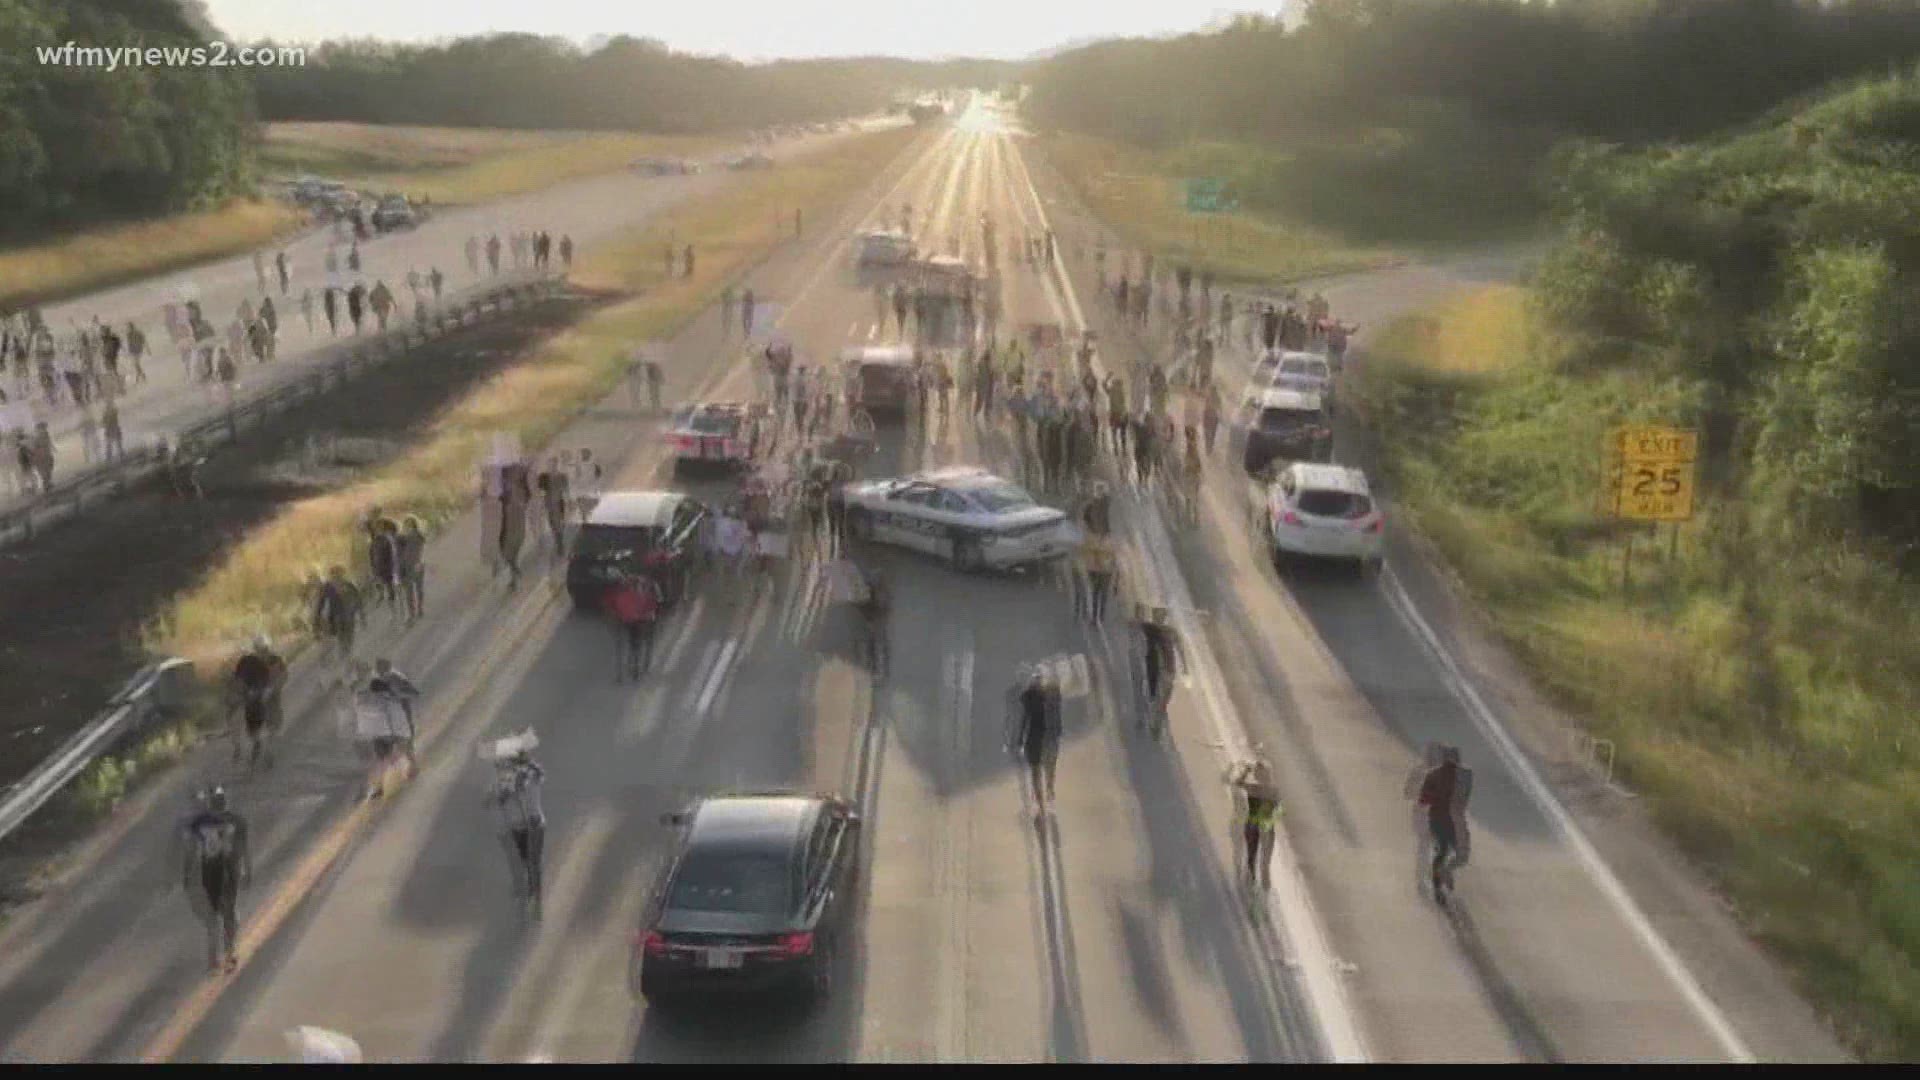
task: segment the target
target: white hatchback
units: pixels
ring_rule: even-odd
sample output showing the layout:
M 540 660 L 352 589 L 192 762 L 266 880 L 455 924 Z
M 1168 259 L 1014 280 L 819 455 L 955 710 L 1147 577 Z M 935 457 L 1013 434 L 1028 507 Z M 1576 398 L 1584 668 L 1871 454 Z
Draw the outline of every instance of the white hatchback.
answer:
M 1366 477 L 1359 469 L 1343 465 L 1296 462 L 1286 466 L 1266 488 L 1256 516 L 1262 535 L 1276 561 L 1291 556 L 1352 560 L 1365 571 L 1376 572 L 1382 563 L 1384 544 L 1384 515 L 1372 498 Z

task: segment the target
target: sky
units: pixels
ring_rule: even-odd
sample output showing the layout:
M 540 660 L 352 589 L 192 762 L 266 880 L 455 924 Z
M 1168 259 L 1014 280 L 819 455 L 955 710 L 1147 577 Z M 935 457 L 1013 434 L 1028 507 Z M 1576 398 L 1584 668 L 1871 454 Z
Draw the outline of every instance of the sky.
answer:
M 881 54 L 919 59 L 958 56 L 1020 59 L 1041 51 L 1094 38 L 1153 35 L 1197 30 L 1237 10 L 1278 10 L 1282 0 L 1251 0 L 1242 4 L 1208 0 L 664 0 L 204 0 L 217 27 L 236 40 L 314 41 L 347 36 L 411 42 L 510 31 L 562 36 L 585 45 L 597 35 L 621 33 L 657 39 L 678 50 L 729 55 L 740 60 Z

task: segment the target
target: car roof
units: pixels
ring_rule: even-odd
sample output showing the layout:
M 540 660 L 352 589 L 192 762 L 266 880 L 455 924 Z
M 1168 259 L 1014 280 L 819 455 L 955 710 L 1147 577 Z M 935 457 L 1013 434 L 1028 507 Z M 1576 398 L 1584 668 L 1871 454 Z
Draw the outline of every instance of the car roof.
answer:
M 747 402 L 701 402 L 684 406 L 675 413 L 690 418 L 696 415 L 707 414 L 725 414 L 747 416 L 753 409 Z
M 1271 387 L 1249 393 L 1247 403 L 1263 409 L 1274 408 L 1317 411 L 1322 409 L 1322 399 L 1319 393 L 1284 387 Z
M 1330 365 L 1326 358 L 1314 353 L 1296 351 L 1284 353 L 1279 357 L 1282 366 L 1288 363 L 1301 363 L 1318 365 L 1330 369 Z
M 862 235 L 865 240 L 873 240 L 882 239 L 900 241 L 909 241 L 910 237 L 905 233 L 898 230 L 882 228 L 869 230 Z
M 1335 464 L 1295 462 L 1289 468 L 1301 488 L 1344 492 L 1349 494 L 1370 495 L 1369 485 L 1363 472 L 1355 467 Z
M 588 524 L 606 525 L 624 527 L 663 527 L 670 522 L 674 512 L 687 497 L 684 493 L 669 491 L 624 491 L 608 493 L 598 500 L 588 519 Z
M 974 489 L 994 484 L 1007 483 L 1004 479 L 979 466 L 955 465 L 917 473 L 905 478 L 910 481 L 918 481 L 958 490 Z
M 698 801 L 688 822 L 687 842 L 689 847 L 739 847 L 792 849 L 810 828 L 826 800 L 818 796 L 782 793 L 711 796 Z
M 911 363 L 913 359 L 913 349 L 906 346 L 855 346 L 846 348 L 841 354 L 844 361 L 856 361 L 862 363 L 885 363 L 890 364 Z

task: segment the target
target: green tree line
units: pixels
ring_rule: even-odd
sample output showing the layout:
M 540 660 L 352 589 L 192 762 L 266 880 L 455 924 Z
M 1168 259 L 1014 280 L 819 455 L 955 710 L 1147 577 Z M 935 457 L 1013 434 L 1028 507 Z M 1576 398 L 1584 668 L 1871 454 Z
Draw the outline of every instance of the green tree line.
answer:
M 1538 302 L 1568 343 L 1560 363 L 1575 371 L 1635 364 L 1679 381 L 1707 434 L 1714 485 L 1750 509 L 1757 533 L 1788 543 L 1866 540 L 1887 545 L 1912 570 L 1920 567 L 1920 262 L 1920 74 L 1866 80 L 1746 133 L 1697 145 L 1643 150 L 1591 145 L 1565 149 L 1555 169 L 1554 206 L 1567 231 L 1536 282 Z
M 0 233 L 16 236 L 103 218 L 144 216 L 218 201 L 244 189 L 249 179 L 254 126 L 252 89 L 234 69 L 140 66 L 107 70 L 42 62 L 37 49 L 67 44 L 182 46 L 205 41 L 204 32 L 176 0 L 0 0 L 0 209 Z
M 560 38 L 514 33 L 465 38 L 431 45 L 337 40 L 316 46 L 303 66 L 258 70 L 256 83 L 262 115 L 269 120 L 350 120 L 380 123 L 694 132 L 843 117 L 876 110 L 898 93 L 960 84 L 990 85 L 1004 77 L 1010 65 L 989 61 L 916 62 L 877 57 L 745 64 L 727 58 L 678 52 L 650 39 L 618 36 L 589 51 Z
M 1261 16 L 1241 16 L 1219 29 L 1167 39 L 1106 41 L 1055 55 L 1030 71 L 1029 115 L 1040 125 L 1115 138 L 1158 149 L 1191 148 L 1181 166 L 1224 173 L 1248 205 L 1388 235 L 1444 217 L 1468 221 L 1537 214 L 1546 204 L 1541 171 L 1554 144 L 1571 136 L 1629 143 L 1691 138 L 1747 121 L 1842 77 L 1882 73 L 1920 54 L 1920 4 L 1905 0 L 1311 0 L 1295 27 Z M 1243 143 L 1239 161 L 1191 153 L 1195 141 Z

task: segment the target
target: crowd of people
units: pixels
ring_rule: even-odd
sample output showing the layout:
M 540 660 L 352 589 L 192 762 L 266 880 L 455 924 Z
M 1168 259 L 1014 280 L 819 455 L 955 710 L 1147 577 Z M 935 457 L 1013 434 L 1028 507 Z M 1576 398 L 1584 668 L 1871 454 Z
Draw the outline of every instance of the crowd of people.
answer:
M 128 433 L 123 409 L 129 397 L 149 382 L 148 365 L 159 343 L 149 341 L 147 323 L 153 321 L 177 355 L 184 380 L 204 387 L 210 401 L 233 404 L 247 368 L 275 361 L 295 304 L 308 337 L 336 337 L 385 332 L 408 318 L 423 327 L 446 296 L 449 276 L 437 265 L 409 267 L 390 284 L 385 276 L 365 275 L 361 239 L 348 233 L 329 241 L 318 273 L 302 281 L 287 250 L 255 251 L 251 258 L 257 294 L 242 296 L 230 313 L 211 310 L 189 281 L 148 320 L 105 321 L 96 315 L 87 325 L 50 326 L 37 304 L 0 315 L 0 484 L 9 496 L 41 495 L 52 489 L 58 463 L 57 423 L 70 418 L 79 437 L 82 465 L 110 464 L 127 455 Z M 470 276 L 499 275 L 503 248 L 513 270 L 549 271 L 556 249 L 562 269 L 570 270 L 576 253 L 571 236 L 523 229 L 507 235 L 469 236 L 464 247 Z

